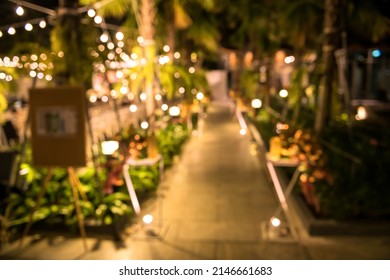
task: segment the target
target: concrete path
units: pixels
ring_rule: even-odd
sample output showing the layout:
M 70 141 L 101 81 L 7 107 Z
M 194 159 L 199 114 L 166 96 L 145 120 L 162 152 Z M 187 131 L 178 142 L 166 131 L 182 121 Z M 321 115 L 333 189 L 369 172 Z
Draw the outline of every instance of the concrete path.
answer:
M 299 234 L 299 239 L 286 238 L 270 239 L 265 233 L 264 226 L 273 214 L 278 204 L 265 164 L 261 161 L 257 151 L 249 135 L 239 135 L 240 127 L 227 104 L 212 104 L 204 123 L 202 131 L 185 145 L 182 155 L 175 166 L 167 171 L 159 189 L 157 198 L 143 205 L 143 214 L 151 213 L 155 219 L 151 227 L 145 226 L 140 222 L 128 229 L 124 244 L 115 243 L 111 240 L 88 237 L 89 252 L 84 252 L 80 238 L 33 236 L 22 249 L 18 249 L 13 245 L 0 252 L 0 258 L 5 259 L 136 259 L 140 260 L 181 259 L 189 260 L 194 259 L 272 259 L 390 259 L 390 237 L 368 237 L 352 238 L 348 237 L 314 238 L 305 235 L 296 223 Z

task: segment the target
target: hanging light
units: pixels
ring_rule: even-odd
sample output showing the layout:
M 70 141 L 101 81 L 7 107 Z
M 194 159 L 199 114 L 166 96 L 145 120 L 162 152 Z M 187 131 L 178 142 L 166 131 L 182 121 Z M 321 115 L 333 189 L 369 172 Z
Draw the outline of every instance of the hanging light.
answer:
M 100 16 L 95 16 L 94 18 L 94 22 L 97 24 L 101 24 L 103 22 L 103 18 Z
M 14 27 L 10 27 L 7 32 L 11 35 L 13 35 L 17 32 L 16 31 Z
M 150 214 L 146 214 L 143 218 L 143 220 L 144 224 L 149 225 L 153 222 L 153 216 Z
M 103 33 L 100 37 L 100 40 L 104 43 L 106 43 L 107 42 L 109 38 L 107 33 Z
M 262 104 L 262 101 L 260 99 L 256 98 L 257 99 L 253 99 L 251 102 L 251 106 L 256 109 L 261 108 Z
M 113 155 L 119 148 L 119 143 L 120 142 L 111 140 L 109 141 L 103 141 L 101 144 L 102 153 L 105 155 Z
M 355 117 L 357 121 L 358 120 L 363 120 L 367 119 L 367 115 L 368 116 L 366 108 L 363 106 L 359 106 L 357 109 L 357 113 Z
M 113 50 L 115 48 L 115 44 L 111 42 L 110 41 L 107 45 L 107 48 L 111 50 Z
M 116 39 L 120 41 L 122 41 L 124 38 L 124 34 L 121 32 L 117 32 L 116 35 Z
M 45 20 L 41 20 L 39 23 L 40 28 L 42 28 L 42 29 L 46 27 L 46 21 Z
M 169 115 L 173 117 L 176 117 L 180 115 L 180 108 L 177 106 L 171 106 L 173 107 L 169 108 Z
M 140 125 L 142 129 L 146 129 L 150 126 L 149 125 L 147 121 L 143 121 Z
M 196 97 L 198 100 L 202 100 L 204 98 L 204 94 L 202 92 L 198 92 L 196 95 Z
M 33 25 L 30 23 L 26 23 L 25 28 L 28 32 L 29 31 L 33 30 Z
M 133 113 L 137 111 L 138 107 L 137 109 L 137 105 L 133 104 L 129 106 L 129 108 L 130 112 L 134 112 Z
M 0 30 L 0 37 L 4 36 L 3 35 L 3 34 Z
M 144 92 L 142 92 L 139 97 L 141 101 L 146 101 L 147 97 L 147 94 Z
M 281 225 L 281 220 L 275 217 L 272 217 L 270 221 L 270 223 L 273 225 L 271 226 L 278 227 Z
M 24 8 L 20 6 L 17 6 L 16 10 L 16 14 L 19 16 L 22 16 L 24 13 Z
M 285 89 L 281 89 L 283 90 L 280 90 L 279 94 L 282 98 L 286 98 L 288 95 L 288 91 Z
M 92 18 L 95 17 L 96 13 L 96 11 L 94 9 L 90 8 L 89 10 L 88 8 L 87 15 Z

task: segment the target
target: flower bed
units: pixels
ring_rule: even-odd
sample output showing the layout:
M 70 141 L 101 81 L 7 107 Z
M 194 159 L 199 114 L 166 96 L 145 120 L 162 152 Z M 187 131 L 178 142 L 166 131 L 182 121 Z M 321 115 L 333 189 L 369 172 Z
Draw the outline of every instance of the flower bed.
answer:
M 118 157 L 107 157 L 99 155 L 97 168 L 91 166 L 79 169 L 77 175 L 79 181 L 78 188 L 81 195 L 80 204 L 82 213 L 87 225 L 93 225 L 97 228 L 122 223 L 124 219 L 129 222 L 134 215 L 133 209 L 130 202 L 130 198 L 122 176 L 122 168 L 123 160 L 130 155 L 141 159 L 147 156 L 148 145 L 146 131 L 130 129 L 117 136 L 121 144 L 121 150 Z M 48 170 L 44 168 L 36 168 L 31 165 L 31 150 L 27 149 L 27 160 L 21 166 L 22 185 L 17 188 L 13 188 L 1 212 L 1 232 L 4 240 L 11 235 L 18 234 L 28 221 L 32 210 L 36 206 L 37 197 L 44 183 Z M 54 168 L 43 198 L 39 206 L 34 213 L 33 220 L 34 224 L 48 225 L 53 224 L 64 225 L 71 229 L 77 229 L 77 218 L 69 175 L 65 168 Z M 181 147 L 188 138 L 189 134 L 185 124 L 179 123 L 171 123 L 156 133 L 158 151 L 162 156 L 166 166 L 172 165 L 172 158 L 180 153 Z M 157 166 L 130 167 L 129 172 L 138 197 L 141 202 L 154 193 L 159 183 L 159 170 Z

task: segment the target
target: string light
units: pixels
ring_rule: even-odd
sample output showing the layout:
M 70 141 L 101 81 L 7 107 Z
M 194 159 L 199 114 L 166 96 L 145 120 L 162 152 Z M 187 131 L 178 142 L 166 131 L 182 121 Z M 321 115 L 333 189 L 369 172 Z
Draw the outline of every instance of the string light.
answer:
M 116 39 L 120 41 L 122 41 L 124 38 L 124 34 L 121 32 L 117 32 L 116 35 Z
M 100 40 L 104 43 L 106 43 L 107 42 L 109 38 L 107 33 L 103 33 L 100 37 Z
M 30 23 L 26 23 L 25 28 L 28 32 L 29 31 L 33 30 L 33 25 Z
M 24 14 L 24 10 L 23 7 L 19 6 L 18 5 L 16 9 L 16 13 L 18 16 L 22 16 Z
M 101 24 L 103 22 L 103 18 L 100 16 L 95 16 L 94 18 L 94 22 L 97 24 Z
M 42 29 L 46 27 L 46 21 L 45 20 L 41 20 L 39 23 L 40 28 L 42 28 Z
M 89 9 L 87 12 L 87 15 L 92 18 L 95 17 L 96 13 L 97 12 L 93 9 Z
M 11 35 L 13 35 L 17 32 L 16 31 L 14 27 L 10 27 L 7 32 Z

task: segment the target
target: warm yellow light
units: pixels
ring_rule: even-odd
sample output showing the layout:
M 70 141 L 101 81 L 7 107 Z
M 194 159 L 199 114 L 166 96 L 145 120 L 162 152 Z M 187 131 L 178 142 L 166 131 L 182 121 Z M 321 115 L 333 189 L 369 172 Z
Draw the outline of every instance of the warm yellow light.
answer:
M 33 30 L 33 25 L 31 23 L 27 23 L 25 24 L 25 28 L 28 32 L 29 31 Z
M 136 112 L 138 108 L 137 105 L 133 104 L 129 106 L 130 113 L 131 112 L 133 113 Z
M 87 12 L 87 15 L 92 18 L 95 17 L 96 13 L 97 12 L 93 9 L 89 9 Z
M 142 129 L 146 129 L 150 126 L 149 125 L 147 121 L 143 121 L 140 125 Z
M 34 78 L 34 77 L 38 76 L 37 75 L 36 71 L 30 71 L 29 73 L 30 77 Z
M 105 95 L 101 97 L 102 102 L 106 103 L 106 101 L 107 103 L 109 99 L 107 95 L 106 97 Z
M 106 43 L 107 42 L 109 38 L 107 33 L 103 33 L 100 37 L 101 42 Z
M 164 53 L 165 52 L 169 52 L 170 51 L 170 47 L 168 45 L 164 45 L 163 48 Z
M 117 71 L 116 72 L 116 76 L 119 80 L 120 79 L 124 77 L 124 75 L 123 71 L 119 71 L 121 70 Z
M 144 38 L 142 36 L 138 36 L 137 39 L 137 41 L 139 44 L 143 44 L 144 42 Z
M 147 94 L 144 92 L 143 91 L 140 95 L 140 99 L 141 101 L 145 101 L 147 98 Z
M 171 106 L 173 107 L 169 108 L 169 115 L 173 117 L 176 117 L 180 115 L 180 108 L 177 106 Z
M 241 129 L 240 130 L 240 135 L 244 135 L 243 136 L 247 134 L 247 130 L 243 128 Z
M 120 41 L 122 41 L 124 38 L 124 34 L 121 32 L 117 32 L 116 35 L 116 39 Z
M 161 108 L 163 111 L 167 111 L 169 107 L 167 104 L 163 104 L 162 103 Z
M 91 95 L 89 98 L 89 100 L 91 103 L 95 103 L 97 100 L 97 96 L 95 95 Z
M 288 96 L 288 91 L 286 89 L 282 89 L 282 91 L 281 89 L 279 93 L 280 97 L 285 98 Z
M 10 35 L 14 35 L 16 33 L 16 29 L 14 27 L 10 27 L 8 30 L 8 32 Z
M 270 222 L 274 227 L 278 227 L 282 224 L 281 223 L 280 219 L 276 218 L 277 217 L 272 217 L 270 221 Z
M 182 56 L 181 55 L 179 52 L 175 52 L 174 54 L 174 58 L 177 59 L 178 59 Z
M 151 224 L 153 221 L 153 216 L 149 214 L 145 215 L 143 218 L 143 222 L 147 225 Z
M 196 97 L 198 100 L 202 100 L 204 98 L 204 94 L 202 92 L 198 92 L 196 95 Z
M 24 10 L 23 7 L 19 6 L 16 8 L 16 13 L 18 16 L 22 16 L 24 14 Z
M 128 87 L 124 86 L 123 85 L 120 89 L 120 93 L 123 94 L 127 94 L 128 92 Z
M 155 100 L 158 101 L 162 100 L 162 98 L 161 94 L 156 94 L 155 96 Z
M 115 151 L 119 149 L 119 143 L 120 142 L 111 140 L 109 141 L 104 141 L 101 143 L 102 153 L 105 155 L 112 155 L 116 152 Z
M 295 57 L 293 56 L 288 56 L 284 58 L 284 62 L 287 64 L 293 63 L 295 61 Z
M 262 104 L 262 101 L 259 99 L 253 99 L 251 102 L 251 106 L 256 109 L 261 108 Z
M 194 64 L 197 60 L 197 54 L 195 53 L 191 53 L 191 60 Z
M 101 24 L 103 22 L 103 18 L 100 16 L 95 16 L 94 18 L 94 22 L 97 24 Z
M 359 106 L 357 109 L 357 113 L 355 117 L 357 121 L 358 120 L 362 120 L 366 119 L 368 114 L 367 115 L 367 111 L 365 107 L 363 106 Z
M 113 50 L 115 48 L 115 44 L 113 42 L 109 42 L 107 45 L 107 47 L 109 50 Z M 107 39 L 108 41 L 108 36 Z
M 46 21 L 45 20 L 41 20 L 39 23 L 40 28 L 42 28 L 42 29 L 46 27 Z

